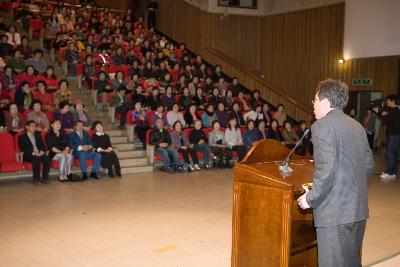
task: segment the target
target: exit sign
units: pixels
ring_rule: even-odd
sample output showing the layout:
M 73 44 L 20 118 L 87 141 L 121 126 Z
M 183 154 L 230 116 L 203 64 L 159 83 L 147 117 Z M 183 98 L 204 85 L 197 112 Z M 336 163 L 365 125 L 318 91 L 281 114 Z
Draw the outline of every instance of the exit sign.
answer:
M 364 85 L 369 86 L 373 84 L 373 83 L 372 79 L 352 79 L 352 85 L 358 86 L 360 85 Z

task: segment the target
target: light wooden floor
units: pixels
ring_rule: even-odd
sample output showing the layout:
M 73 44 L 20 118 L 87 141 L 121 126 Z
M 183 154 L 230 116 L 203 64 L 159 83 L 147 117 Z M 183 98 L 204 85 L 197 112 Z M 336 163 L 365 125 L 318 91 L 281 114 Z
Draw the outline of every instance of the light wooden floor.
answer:
M 126 267 L 226 267 L 230 266 L 232 190 L 232 170 L 223 170 L 209 171 L 203 170 L 195 173 L 170 175 L 165 173 L 158 172 L 125 176 L 121 179 L 113 180 L 107 178 L 80 183 L 62 183 L 54 182 L 50 185 L 37 187 L 26 181 L 0 183 L 0 267 L 26 267 L 31 266 L 50 267 L 92 267 L 111 266 Z M 370 218 L 368 222 L 363 251 L 363 264 L 369 264 L 400 251 L 400 180 L 390 184 L 382 184 L 376 174 L 369 188 L 370 204 Z M 377 172 L 382 170 L 382 164 L 377 163 Z

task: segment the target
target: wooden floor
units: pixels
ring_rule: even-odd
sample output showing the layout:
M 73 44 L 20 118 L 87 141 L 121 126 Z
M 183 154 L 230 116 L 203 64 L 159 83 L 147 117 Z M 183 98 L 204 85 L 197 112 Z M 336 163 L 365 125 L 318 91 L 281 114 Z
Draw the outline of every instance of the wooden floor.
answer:
M 99 267 L 104 266 L 133 267 L 230 267 L 232 190 L 232 170 L 204 170 L 193 173 L 172 175 L 159 172 L 126 175 L 121 179 L 112 179 L 106 178 L 79 183 L 61 183 L 54 181 L 50 185 L 34 186 L 28 181 L 0 182 L 0 267 L 52 266 L 63 267 Z M 363 250 L 363 264 L 370 264 L 400 251 L 400 180 L 390 184 L 382 184 L 376 174 L 369 188 L 370 210 Z M 380 172 L 383 168 L 382 161 L 378 160 L 376 172 Z

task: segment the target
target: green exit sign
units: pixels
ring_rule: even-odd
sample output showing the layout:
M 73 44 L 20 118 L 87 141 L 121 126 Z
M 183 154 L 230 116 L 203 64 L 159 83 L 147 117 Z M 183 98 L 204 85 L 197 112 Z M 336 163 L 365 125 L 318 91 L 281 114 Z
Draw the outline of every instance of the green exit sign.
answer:
M 352 85 L 356 85 L 356 86 L 360 85 L 364 85 L 369 86 L 373 84 L 373 83 L 372 79 L 352 79 Z

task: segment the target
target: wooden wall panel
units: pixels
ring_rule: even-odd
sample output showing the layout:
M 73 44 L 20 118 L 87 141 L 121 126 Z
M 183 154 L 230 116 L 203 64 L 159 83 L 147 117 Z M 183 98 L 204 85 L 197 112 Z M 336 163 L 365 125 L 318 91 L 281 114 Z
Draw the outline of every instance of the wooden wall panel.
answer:
M 245 74 L 250 70 L 255 70 L 264 75 L 266 81 L 274 87 L 285 92 L 301 104 L 298 108 L 302 110 L 301 105 L 311 107 L 311 101 L 314 97 L 315 89 L 319 81 L 329 77 L 342 79 L 347 82 L 352 90 L 381 90 L 383 95 L 396 92 L 398 67 L 398 57 L 385 57 L 349 60 L 342 65 L 338 64 L 338 59 L 342 57 L 343 45 L 345 3 L 264 17 L 229 15 L 221 21 L 220 14 L 211 14 L 197 8 L 181 0 L 159 0 L 160 5 L 159 14 L 159 30 L 178 41 L 185 42 L 188 48 L 195 52 L 212 58 L 204 58 L 215 64 L 225 65 L 224 70 L 228 75 L 240 75 L 241 82 L 252 89 L 261 89 L 263 96 L 275 105 L 281 98 L 270 92 L 270 88 L 262 85 L 254 80 L 254 76 Z M 207 49 L 216 49 L 246 68 L 246 71 L 239 71 L 235 68 L 226 67 L 227 61 L 222 60 L 220 56 L 211 56 Z M 371 78 L 375 81 L 373 86 L 351 86 L 352 78 Z M 297 114 L 298 110 L 294 108 L 293 112 Z

